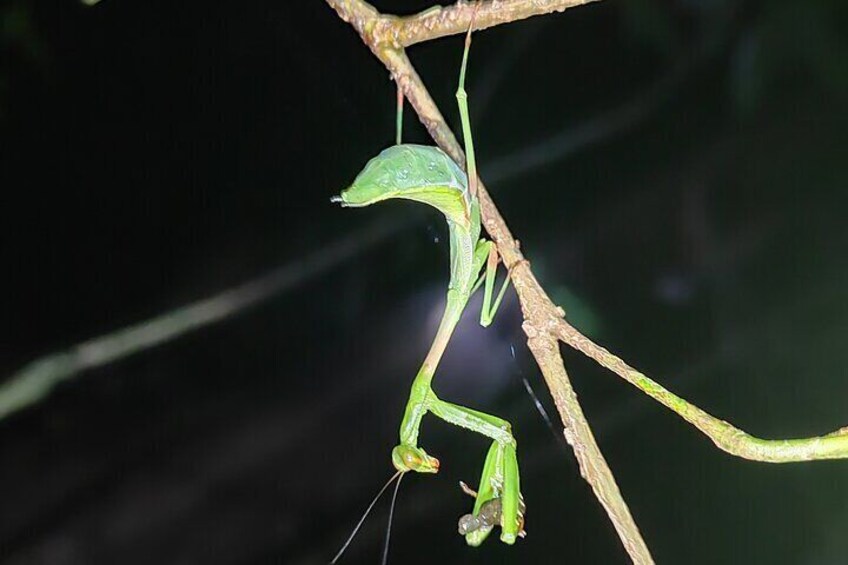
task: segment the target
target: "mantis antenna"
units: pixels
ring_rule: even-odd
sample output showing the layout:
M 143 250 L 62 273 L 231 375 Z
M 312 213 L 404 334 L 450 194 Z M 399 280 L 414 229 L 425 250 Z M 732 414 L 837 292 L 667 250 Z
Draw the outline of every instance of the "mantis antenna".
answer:
M 391 502 L 387 528 L 382 560 L 382 565 L 387 565 L 388 561 L 389 548 L 390 542 L 394 511 L 399 488 L 404 475 L 404 473 L 401 473 L 395 485 Z
M 348 538 L 340 549 L 330 563 L 330 565 L 335 565 L 346 550 L 358 532 L 365 520 L 376 503 L 391 484 L 397 479 L 399 485 L 403 472 L 397 471 L 383 486 L 372 500 L 371 502 L 364 512 L 359 521 L 356 525 Z M 395 497 L 397 492 L 397 487 L 395 491 Z

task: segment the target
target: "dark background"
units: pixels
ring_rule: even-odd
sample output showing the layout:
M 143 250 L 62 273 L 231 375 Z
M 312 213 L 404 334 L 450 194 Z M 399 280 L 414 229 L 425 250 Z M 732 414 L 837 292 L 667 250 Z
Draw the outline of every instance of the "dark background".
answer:
M 139 2 L 106 0 L 91 9 L 66 0 L 3 4 L 0 116 L 3 276 L 1 380 L 35 358 L 283 268 L 296 281 L 260 304 L 220 323 L 65 382 L 45 401 L 0 422 L 0 562 L 12 564 L 261 563 L 319 564 L 328 562 L 392 468 L 389 459 L 409 385 L 434 333 L 447 280 L 446 225 L 435 212 L 407 202 L 344 211 L 329 203 L 369 158 L 393 141 L 394 84 L 354 32 L 323 2 Z M 674 391 L 764 438 L 819 435 L 847 424 L 848 195 L 848 10 L 842 1 L 621 0 L 600 3 L 477 33 L 472 51 L 468 87 L 481 173 L 543 283 L 574 324 Z M 731 458 L 671 413 L 577 354 L 565 350 L 567 365 L 603 451 L 658 563 L 845 563 L 848 555 L 848 463 L 830 462 L 773 466 Z M 444 397 L 512 420 L 518 439 L 529 536 L 510 549 L 491 538 L 481 549 L 467 548 L 455 531 L 457 517 L 471 507 L 456 481 L 477 482 L 487 441 L 428 418 L 421 441 L 444 463 L 439 475 L 406 477 L 397 504 L 389 563 L 627 563 L 627 556 L 569 454 L 541 420 L 521 382 L 525 376 L 552 413 L 550 398 L 524 345 L 515 295 L 510 293 L 494 328 L 481 330 L 470 312 L 455 336 L 435 383 Z M 462 39 L 454 37 L 411 48 L 409 54 L 452 125 L 459 125 L 454 98 Z M 389 506 L 383 499 L 342 563 L 378 563 Z M 404 14 L 428 7 L 428 2 L 381 2 L 379 9 Z M 428 142 L 422 126 L 407 112 L 406 140 Z M 356 248 L 339 260 L 332 252 L 345 240 Z M 317 275 L 307 260 L 327 259 Z

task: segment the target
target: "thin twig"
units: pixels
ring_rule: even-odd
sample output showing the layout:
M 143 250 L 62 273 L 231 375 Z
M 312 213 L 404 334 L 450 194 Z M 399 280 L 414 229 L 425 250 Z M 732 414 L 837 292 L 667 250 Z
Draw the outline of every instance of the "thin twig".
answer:
M 653 563 L 652 558 L 621 494 L 613 475 L 604 458 L 584 415 L 576 394 L 571 386 L 559 349 L 557 340 L 546 334 L 535 334 L 533 328 L 525 328 L 529 335 L 534 335 L 528 341 L 528 346 L 538 363 L 554 399 L 564 426 L 563 433 L 566 440 L 572 448 L 576 456 L 582 477 L 589 483 L 595 495 L 606 511 L 624 546 L 634 563 Z
M 848 459 L 848 426 L 825 435 L 809 438 L 769 440 L 755 437 L 725 421 L 719 419 L 664 388 L 658 383 L 632 367 L 619 357 L 593 342 L 564 320 L 559 320 L 557 324 L 557 335 L 560 340 L 583 353 L 673 411 L 706 435 L 722 450 L 737 457 L 769 463 L 782 463 L 826 459 Z

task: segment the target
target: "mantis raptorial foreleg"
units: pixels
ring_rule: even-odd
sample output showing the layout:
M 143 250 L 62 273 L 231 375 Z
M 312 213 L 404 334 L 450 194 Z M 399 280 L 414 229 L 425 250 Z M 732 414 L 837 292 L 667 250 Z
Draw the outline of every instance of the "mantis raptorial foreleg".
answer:
M 508 443 L 515 446 L 516 442 L 511 432 L 511 425 L 506 421 L 498 417 L 484 413 L 438 399 L 435 394 L 431 393 L 426 403 L 428 410 L 443 420 L 454 425 L 465 428 L 485 436 L 500 444 L 507 445 Z
M 460 480 L 460 486 L 463 492 L 478 500 L 473 513 L 462 516 L 458 522 L 458 530 L 461 535 L 466 536 L 470 534 L 475 534 L 472 538 L 471 545 L 477 545 L 477 537 L 484 537 L 494 526 L 501 523 L 503 512 L 502 498 L 488 498 L 486 492 L 480 494 Z M 519 492 L 518 525 L 518 537 L 525 537 L 523 512 L 526 508 Z M 486 480 L 487 471 L 493 467 L 489 465 L 484 468 L 484 476 L 481 484 L 486 485 L 490 482 Z M 487 460 L 500 456 L 493 446 Z
M 460 525 L 466 521 L 466 528 L 460 527 L 460 533 L 464 535 L 469 545 L 476 546 L 483 542 L 495 524 L 501 525 L 501 540 L 507 543 L 514 543 L 516 537 L 524 535 L 523 500 L 520 491 L 520 482 L 517 458 L 517 443 L 511 432 L 511 425 L 501 418 L 441 400 L 432 393 L 427 402 L 428 409 L 435 415 L 445 421 L 481 434 L 493 440 L 486 459 L 480 479 L 479 488 L 472 514 L 461 517 Z M 484 519 L 478 523 L 478 528 L 467 528 L 467 516 L 474 518 L 480 515 L 484 507 L 490 507 L 494 504 L 498 505 L 497 521 Z

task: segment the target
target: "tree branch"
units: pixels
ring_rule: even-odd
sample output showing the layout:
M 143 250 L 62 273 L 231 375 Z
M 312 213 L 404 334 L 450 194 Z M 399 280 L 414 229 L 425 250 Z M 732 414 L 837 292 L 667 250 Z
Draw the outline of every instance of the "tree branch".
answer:
M 606 511 L 624 546 L 634 563 L 653 563 L 652 558 L 622 496 L 612 473 L 599 448 L 572 387 L 559 351 L 558 341 L 547 334 L 536 334 L 534 327 L 525 325 L 525 331 L 529 337 L 528 346 L 537 361 L 552 394 L 564 427 L 563 434 L 575 453 L 582 476 L 590 485 L 596 497 Z
M 713 440 L 720 449 L 739 457 L 766 462 L 788 462 L 818 459 L 848 458 L 848 426 L 819 437 L 783 440 L 765 440 L 752 436 L 675 395 L 610 352 L 594 343 L 565 321 L 563 310 L 554 304 L 540 285 L 482 182 L 477 183 L 484 227 L 494 241 L 508 268 L 521 304 L 528 344 L 545 378 L 564 424 L 564 435 L 575 452 L 582 474 L 607 512 L 634 563 L 653 563 L 650 554 L 597 445 L 568 378 L 558 347 L 560 340 L 596 361 L 679 415 Z M 366 44 L 391 73 L 435 142 L 461 166 L 465 163 L 464 153 L 404 51 L 404 46 L 467 31 L 475 5 L 461 0 L 449 8 L 436 7 L 413 16 L 399 17 L 381 14 L 362 0 L 326 0 L 340 16 L 357 30 Z M 492 0 L 481 4 L 475 22 L 476 30 L 540 14 L 563 10 L 592 0 Z
M 564 313 L 552 302 L 534 276 L 518 245 L 481 181 L 478 190 L 484 227 L 495 242 L 508 269 L 520 301 L 524 319 L 523 327 L 528 337 L 528 344 L 545 378 L 564 425 L 564 435 L 574 451 L 583 477 L 588 482 L 607 513 L 633 562 L 639 564 L 653 564 L 649 550 L 617 486 L 613 475 L 597 445 L 571 385 L 558 349 L 555 330 Z M 390 72 L 435 142 L 463 167 L 466 159 L 463 151 L 422 81 L 402 48 L 383 38 L 394 35 L 373 32 L 389 22 L 402 27 L 405 19 L 383 16 L 362 0 L 326 0 L 340 16 L 358 30 L 363 40 Z M 481 5 L 479 16 L 502 4 L 529 4 L 518 2 L 492 2 Z M 562 11 L 575 2 L 542 2 L 536 3 L 542 6 L 559 5 Z M 456 4 L 454 13 L 459 14 L 469 10 L 469 4 Z M 422 39 L 447 35 L 436 29 L 431 36 L 425 34 Z M 534 14 L 514 12 L 516 20 Z M 490 25 L 512 20 L 500 19 Z M 466 30 L 457 27 L 452 33 Z M 428 12 L 416 17 L 426 17 Z M 552 8 L 540 14 L 556 10 Z
M 445 8 L 437 6 L 416 15 L 401 18 L 399 25 L 387 26 L 393 44 L 406 47 L 425 41 L 456 34 L 464 33 L 468 30 L 476 3 L 468 2 L 460 2 Z M 497 2 L 482 3 L 474 19 L 474 30 L 479 30 L 540 15 L 563 11 L 567 9 L 598 0 L 504 0 Z
M 477 2 L 460 1 L 448 7 L 437 5 L 417 14 L 403 17 L 381 14 L 366 2 L 359 0 L 328 0 L 329 4 L 334 8 L 342 19 L 352 25 L 369 45 L 386 45 L 395 48 L 402 48 L 433 39 L 467 32 L 473 12 L 478 9 L 474 20 L 475 31 L 540 15 L 564 11 L 570 8 L 594 2 L 599 0 L 500 0 L 482 3 L 476 8 Z

